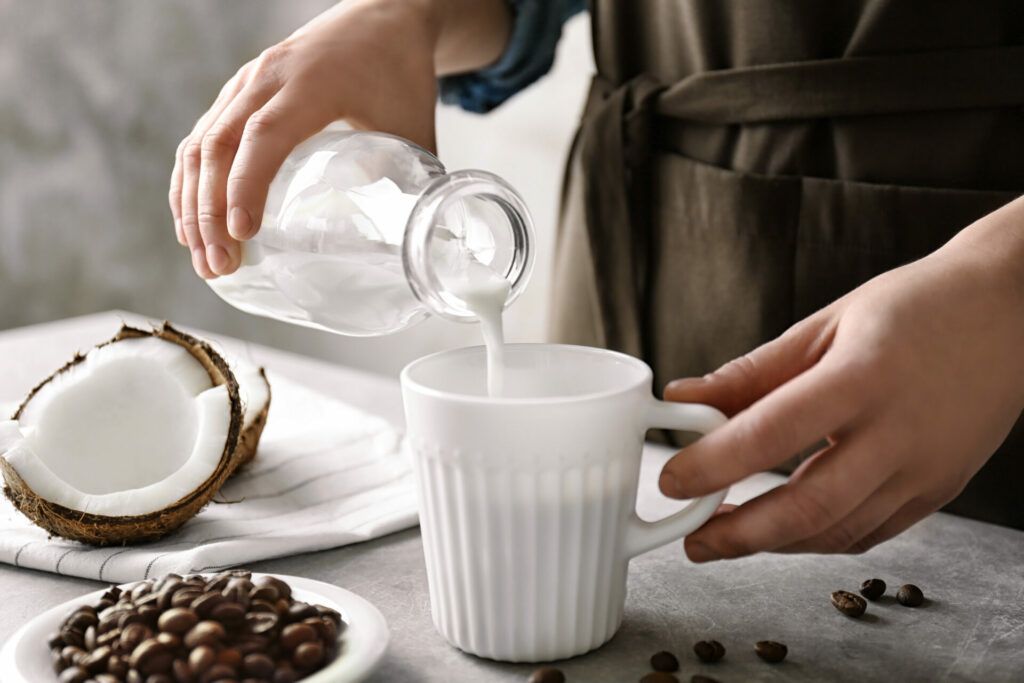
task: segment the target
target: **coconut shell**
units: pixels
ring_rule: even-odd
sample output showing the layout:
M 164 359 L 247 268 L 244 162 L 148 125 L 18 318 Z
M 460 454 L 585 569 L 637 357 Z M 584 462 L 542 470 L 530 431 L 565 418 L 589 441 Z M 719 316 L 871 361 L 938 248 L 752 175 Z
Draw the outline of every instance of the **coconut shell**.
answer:
M 225 385 L 229 396 L 231 420 L 225 445 L 217 467 L 197 489 L 164 509 L 142 515 L 121 517 L 97 515 L 71 509 L 36 496 L 5 458 L 0 458 L 0 467 L 6 484 L 4 492 L 17 508 L 34 522 L 54 535 L 100 546 L 127 544 L 156 540 L 179 528 L 207 504 L 236 469 L 254 456 L 259 437 L 266 420 L 269 400 L 246 434 L 242 434 L 242 408 L 237 381 L 227 362 L 207 343 L 180 331 L 165 322 L 159 329 L 143 330 L 125 325 L 112 339 L 97 346 L 116 343 L 126 339 L 145 337 L 155 337 L 183 346 L 207 371 L 214 386 Z M 17 420 L 25 406 L 45 384 L 83 360 L 83 355 L 77 354 L 72 360 L 33 389 L 14 415 Z
M 272 396 L 270 385 L 263 368 L 259 368 L 259 374 L 267 389 L 267 397 L 260 411 L 254 418 L 251 424 L 243 427 L 238 444 L 238 465 L 232 474 L 236 473 L 244 466 L 251 462 L 256 454 L 259 441 L 266 423 Z

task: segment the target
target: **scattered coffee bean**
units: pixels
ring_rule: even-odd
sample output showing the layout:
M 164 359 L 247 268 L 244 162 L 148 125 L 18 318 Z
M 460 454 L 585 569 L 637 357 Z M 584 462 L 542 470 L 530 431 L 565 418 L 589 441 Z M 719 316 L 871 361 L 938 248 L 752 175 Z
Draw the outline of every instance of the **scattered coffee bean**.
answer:
M 564 683 L 566 679 L 564 673 L 559 669 L 551 667 L 545 667 L 533 671 L 528 679 L 528 683 Z
M 678 678 L 671 673 L 666 672 L 656 671 L 657 672 L 652 672 L 645 675 L 640 679 L 640 683 L 679 683 Z
M 762 660 L 773 663 L 781 662 L 787 656 L 788 650 L 787 645 L 773 641 L 758 641 L 755 645 L 755 652 Z
M 678 671 L 679 667 L 678 659 L 671 653 L 667 651 L 661 651 L 651 656 L 650 661 L 651 666 L 655 671 L 666 672 L 673 672 Z
M 844 614 L 851 617 L 858 618 L 864 614 L 866 607 L 866 601 L 861 597 L 848 591 L 840 590 L 832 593 L 830 599 L 833 606 L 838 610 Z
M 878 599 L 885 593 L 886 585 L 884 581 L 876 578 L 872 578 L 863 582 L 859 591 L 861 595 L 868 599 L 873 601 Z
M 690 678 L 690 683 L 720 683 L 717 679 L 707 676 L 699 674 L 695 674 Z
M 916 607 L 921 605 L 924 600 L 923 592 L 916 585 L 910 584 L 905 584 L 899 588 L 897 595 L 897 599 L 900 604 L 910 607 Z
M 705 663 L 712 663 L 721 660 L 725 654 L 725 649 L 719 641 L 715 640 L 708 641 L 700 641 L 693 646 L 693 649 L 698 658 Z
M 96 604 L 77 607 L 46 640 L 53 666 L 61 683 L 257 683 L 293 683 L 314 673 L 338 653 L 338 638 L 345 625 L 338 612 L 330 608 L 293 600 L 289 585 L 271 576 L 252 582 L 250 572 L 234 570 L 221 573 L 208 580 L 198 575 L 183 578 L 175 574 L 134 584 L 123 590 L 111 587 Z

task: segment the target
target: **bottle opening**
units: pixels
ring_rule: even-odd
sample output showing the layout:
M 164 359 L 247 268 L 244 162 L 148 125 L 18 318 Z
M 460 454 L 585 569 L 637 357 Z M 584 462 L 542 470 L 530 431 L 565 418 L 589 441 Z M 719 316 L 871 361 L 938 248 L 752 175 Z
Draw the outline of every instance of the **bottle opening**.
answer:
M 506 306 L 517 298 L 528 281 L 533 265 L 532 242 L 532 222 L 522 198 L 501 178 L 482 171 L 458 171 L 434 181 L 422 195 L 410 214 L 403 246 L 403 263 L 408 280 L 416 296 L 436 314 L 449 319 L 464 322 L 476 320 L 473 301 L 500 299 Z

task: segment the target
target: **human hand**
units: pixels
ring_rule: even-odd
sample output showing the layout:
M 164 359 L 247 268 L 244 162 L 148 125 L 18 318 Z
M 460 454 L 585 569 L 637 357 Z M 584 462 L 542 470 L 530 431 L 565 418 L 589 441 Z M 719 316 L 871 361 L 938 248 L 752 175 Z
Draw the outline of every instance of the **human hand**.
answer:
M 1016 225 L 1002 229 L 1003 236 L 1014 234 L 1016 255 L 997 266 L 999 247 L 961 235 L 930 256 L 877 277 L 788 330 L 785 334 L 705 377 L 675 380 L 664 391 L 667 400 L 709 403 L 732 417 L 728 423 L 675 455 L 664 468 L 659 484 L 666 496 L 686 498 L 712 493 L 827 439 L 828 445 L 804 461 L 784 484 L 740 506 L 727 506 L 686 539 L 686 552 L 693 561 L 733 558 L 761 551 L 790 552 L 861 552 L 894 536 L 954 498 L 1003 441 L 1024 405 L 1024 291 L 1019 274 L 1024 206 L 1020 200 L 981 221 L 1007 223 L 1007 210 L 1016 207 Z
M 381 130 L 404 137 L 430 150 L 435 150 L 434 117 L 436 94 L 434 56 L 437 28 L 425 11 L 426 4 L 404 0 L 348 0 L 322 14 L 244 66 L 225 84 L 217 99 L 178 147 L 170 185 L 169 200 L 178 241 L 190 249 L 194 270 L 205 279 L 234 272 L 240 262 L 240 241 L 253 237 L 260 225 L 269 185 L 286 156 L 302 141 L 337 119 L 344 119 L 355 128 Z

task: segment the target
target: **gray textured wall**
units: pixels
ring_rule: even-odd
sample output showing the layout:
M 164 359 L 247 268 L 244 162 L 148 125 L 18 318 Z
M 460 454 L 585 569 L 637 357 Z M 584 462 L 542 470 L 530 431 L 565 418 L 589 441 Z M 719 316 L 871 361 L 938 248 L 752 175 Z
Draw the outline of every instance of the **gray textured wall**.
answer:
M 0 0 L 0 329 L 114 308 L 126 309 L 392 374 L 407 360 L 436 348 L 477 342 L 477 331 L 437 320 L 388 339 L 351 340 L 241 314 L 220 301 L 191 270 L 186 252 L 175 242 L 165 194 L 176 145 L 239 66 L 331 4 L 326 0 Z M 535 339 L 540 333 L 546 297 L 546 274 L 561 166 L 585 84 L 589 60 L 585 26 L 574 26 L 558 73 L 495 116 L 473 117 L 444 108 L 439 114 L 440 155 L 450 168 L 477 166 L 492 169 L 520 187 L 538 218 L 540 265 L 537 278 L 511 318 L 512 338 Z

